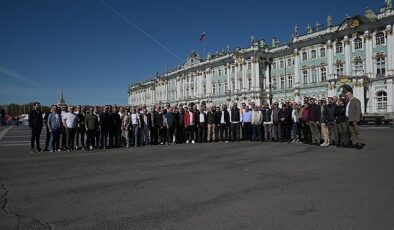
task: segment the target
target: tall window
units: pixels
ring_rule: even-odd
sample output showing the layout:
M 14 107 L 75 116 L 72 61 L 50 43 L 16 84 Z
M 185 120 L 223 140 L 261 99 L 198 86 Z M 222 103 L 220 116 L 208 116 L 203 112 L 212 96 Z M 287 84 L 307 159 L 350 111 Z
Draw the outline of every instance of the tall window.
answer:
M 212 75 L 215 76 L 215 71 L 212 71 Z
M 248 66 L 248 70 L 252 69 L 251 68 L 251 63 L 249 61 Z
M 312 83 L 316 83 L 317 81 L 317 70 L 316 69 L 312 69 Z
M 340 42 L 336 44 L 336 53 L 343 53 L 343 44 Z
M 284 65 L 283 59 L 281 62 L 280 60 L 280 69 L 282 69 Z
M 228 83 L 226 81 L 224 84 L 224 91 L 229 90 L 228 87 Z
M 322 67 L 321 70 L 321 80 L 322 82 L 326 82 L 327 80 L 327 74 L 326 67 Z
M 285 84 L 284 77 L 281 77 L 280 80 L 280 88 L 283 89 L 285 88 Z
M 219 69 L 218 72 L 218 76 L 221 76 L 221 69 Z
M 384 45 L 385 43 L 385 37 L 384 33 L 380 32 L 376 34 L 376 45 Z
M 344 68 L 343 63 L 337 63 L 336 68 L 336 72 L 338 76 L 342 76 L 344 73 Z
M 235 71 L 235 67 L 233 65 L 231 68 L 231 72 L 234 73 Z
M 227 68 L 225 68 L 224 71 L 225 75 L 227 75 Z
M 378 57 L 376 60 L 377 74 L 385 74 L 385 57 Z
M 207 93 L 207 89 L 205 84 L 203 87 L 203 94 L 206 95 Z
M 236 81 L 232 80 L 232 91 L 236 90 L 235 89 L 235 82 Z
M 361 59 L 357 59 L 354 64 L 354 68 L 355 74 L 356 76 L 360 76 L 360 75 L 364 74 L 363 60 Z
M 320 51 L 320 57 L 323 58 L 326 56 L 326 49 L 325 48 L 321 48 Z
M 252 82 L 251 78 L 248 78 L 248 89 L 251 89 L 252 87 Z
M 218 91 L 218 95 L 221 95 L 221 90 L 222 92 L 221 88 L 222 86 L 219 82 L 218 86 L 218 90 L 216 91 Z
M 303 52 L 302 55 L 302 61 L 306 61 L 307 59 L 307 52 Z
M 272 69 L 274 70 L 278 69 L 277 68 L 276 62 L 273 62 L 272 65 Z
M 354 43 L 354 48 L 355 50 L 362 49 L 363 45 L 363 42 L 361 38 L 355 38 Z
M 308 72 L 309 71 L 305 70 L 303 72 L 303 83 L 306 84 L 308 83 Z
M 376 94 L 377 96 L 377 105 L 378 109 L 387 109 L 387 93 L 383 91 L 381 91 Z
M 317 55 L 316 50 L 312 50 L 311 53 L 311 57 L 312 59 L 316 59 Z
M 239 89 L 243 89 L 243 82 L 241 78 L 239 81 Z
M 292 66 L 292 59 L 288 59 L 287 62 L 287 64 L 289 67 Z
M 240 66 L 239 70 L 242 71 L 243 69 L 243 64 L 238 65 Z
M 293 87 L 293 76 L 289 75 L 291 76 L 288 76 L 288 87 L 291 88 Z
M 212 94 L 215 95 L 216 95 L 216 84 L 213 84 L 212 87 Z

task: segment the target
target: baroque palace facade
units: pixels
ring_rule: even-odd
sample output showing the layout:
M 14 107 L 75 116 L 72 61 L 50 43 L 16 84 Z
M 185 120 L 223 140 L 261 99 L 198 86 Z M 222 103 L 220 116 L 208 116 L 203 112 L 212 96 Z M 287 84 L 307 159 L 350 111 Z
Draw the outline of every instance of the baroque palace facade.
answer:
M 327 17 L 327 25 L 323 28 L 317 22 L 314 27 L 308 26 L 306 34 L 300 35 L 297 27 L 294 28 L 293 37 L 291 42 L 281 45 L 277 39 L 273 39 L 271 44 L 266 44 L 264 40 L 256 41 L 252 38 L 250 47 L 240 48 L 233 52 L 223 51 L 210 55 L 206 59 L 202 60 L 196 52 L 192 52 L 185 64 L 165 74 L 158 75 L 151 79 L 129 85 L 128 96 L 128 105 L 145 105 L 149 107 L 153 105 L 176 104 L 202 103 L 220 105 L 235 102 L 249 104 L 253 102 L 257 104 L 290 101 L 300 102 L 304 97 L 314 97 L 319 99 L 335 96 L 340 96 L 348 90 L 352 90 L 355 96 L 360 99 L 363 107 L 363 113 L 372 114 L 380 114 L 393 113 L 394 87 L 394 38 L 393 34 L 394 20 L 394 13 L 391 0 L 385 0 L 385 5 L 377 12 L 367 9 L 364 14 L 352 17 L 347 17 L 338 25 L 333 25 L 331 16 Z

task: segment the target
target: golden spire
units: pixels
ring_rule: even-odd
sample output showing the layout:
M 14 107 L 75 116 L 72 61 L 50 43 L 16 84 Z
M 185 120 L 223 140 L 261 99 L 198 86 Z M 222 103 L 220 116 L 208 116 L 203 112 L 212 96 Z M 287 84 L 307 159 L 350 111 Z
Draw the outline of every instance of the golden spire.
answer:
M 64 105 L 65 103 L 63 91 L 62 89 L 61 94 L 61 98 L 59 102 L 59 104 L 60 104 Z

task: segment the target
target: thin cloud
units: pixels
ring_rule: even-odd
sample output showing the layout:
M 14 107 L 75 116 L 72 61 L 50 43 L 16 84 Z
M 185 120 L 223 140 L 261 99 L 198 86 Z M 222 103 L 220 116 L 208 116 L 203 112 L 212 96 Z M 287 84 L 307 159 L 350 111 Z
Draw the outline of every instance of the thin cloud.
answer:
M 30 79 L 19 74 L 18 72 L 14 70 L 8 69 L 2 66 L 0 66 L 0 76 L 3 75 L 9 76 L 18 81 L 26 84 L 31 86 L 38 87 L 45 87 L 47 88 L 51 86 L 49 86 L 36 81 Z

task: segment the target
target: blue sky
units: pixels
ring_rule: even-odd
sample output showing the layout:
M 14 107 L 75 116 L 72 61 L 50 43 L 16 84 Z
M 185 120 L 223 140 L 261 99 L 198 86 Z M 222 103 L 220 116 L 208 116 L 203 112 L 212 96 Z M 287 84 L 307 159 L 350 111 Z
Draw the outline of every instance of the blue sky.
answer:
M 203 45 L 198 39 L 203 30 L 207 35 L 206 46 L 207 52 L 214 53 L 219 50 L 226 49 L 227 45 L 234 50 L 237 46 L 248 47 L 252 35 L 257 39 L 264 39 L 269 43 L 273 37 L 278 37 L 282 42 L 289 41 L 295 23 L 303 33 L 307 24 L 313 25 L 318 21 L 325 25 L 327 16 L 332 14 L 335 24 L 340 23 L 347 14 L 351 16 L 363 13 L 367 6 L 376 11 L 384 4 L 384 0 L 325 0 L 271 1 L 253 0 L 233 1 L 219 0 L 215 1 L 205 0 L 192 1 L 184 0 L 160 1 L 148 0 L 142 1 L 104 0 L 104 4 L 98 0 L 1 0 L 0 5 L 0 104 L 37 101 L 47 105 L 58 102 L 62 88 L 67 103 L 78 104 L 127 104 L 127 92 L 128 84 L 152 76 L 157 72 L 162 72 L 181 64 L 193 50 L 203 53 Z M 109 9 L 106 4 L 121 14 L 119 15 Z

